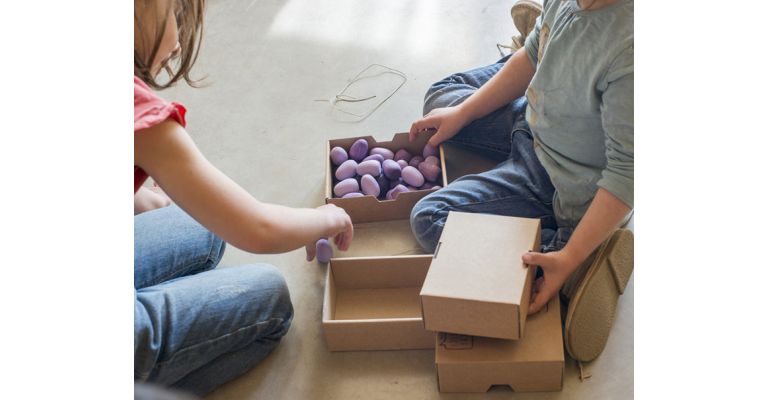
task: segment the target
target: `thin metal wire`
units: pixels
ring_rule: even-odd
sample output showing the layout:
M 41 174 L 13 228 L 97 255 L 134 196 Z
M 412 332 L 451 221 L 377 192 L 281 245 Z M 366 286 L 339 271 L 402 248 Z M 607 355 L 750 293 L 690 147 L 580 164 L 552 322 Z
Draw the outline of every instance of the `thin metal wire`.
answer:
M 374 63 L 363 69 L 350 80 L 345 87 L 330 100 L 322 99 L 314 100 L 320 102 L 329 102 L 333 110 L 358 118 L 355 120 L 339 120 L 334 117 L 334 119 L 340 122 L 361 122 L 371 115 L 389 99 L 406 83 L 408 79 L 405 73 L 390 67 Z M 386 74 L 392 74 L 401 77 L 402 81 L 394 90 L 375 106 L 367 112 L 362 114 L 357 114 L 343 109 L 337 106 L 337 104 L 346 102 L 351 103 L 357 103 L 371 100 L 378 97 L 374 95 L 362 98 L 359 98 L 346 94 L 346 91 L 355 83 L 362 80 L 375 78 Z M 371 76 L 361 76 L 374 67 L 380 67 L 385 70 Z

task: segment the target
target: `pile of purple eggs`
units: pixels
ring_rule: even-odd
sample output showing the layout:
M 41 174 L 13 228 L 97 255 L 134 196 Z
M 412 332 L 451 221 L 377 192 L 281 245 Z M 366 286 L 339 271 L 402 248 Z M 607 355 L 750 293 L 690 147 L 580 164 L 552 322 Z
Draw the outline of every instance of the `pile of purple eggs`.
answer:
M 369 195 L 384 200 L 391 200 L 396 198 L 398 194 L 409 191 L 439 189 L 441 183 L 441 169 L 438 149 L 428 144 L 424 148 L 421 155 L 413 155 L 405 149 L 400 149 L 395 152 L 389 149 L 381 147 L 375 147 L 370 149 L 366 139 L 359 139 L 352 144 L 349 151 L 337 146 L 331 149 L 330 156 L 334 174 L 333 191 L 334 197 L 341 198 L 363 197 Z

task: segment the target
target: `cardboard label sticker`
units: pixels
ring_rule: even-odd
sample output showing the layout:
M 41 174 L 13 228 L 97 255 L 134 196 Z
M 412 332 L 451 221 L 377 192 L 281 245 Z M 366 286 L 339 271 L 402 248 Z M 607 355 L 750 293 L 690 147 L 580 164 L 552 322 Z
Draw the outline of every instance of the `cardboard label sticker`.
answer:
M 440 333 L 440 345 L 447 350 L 468 350 L 473 348 L 473 337 L 466 335 L 444 333 Z

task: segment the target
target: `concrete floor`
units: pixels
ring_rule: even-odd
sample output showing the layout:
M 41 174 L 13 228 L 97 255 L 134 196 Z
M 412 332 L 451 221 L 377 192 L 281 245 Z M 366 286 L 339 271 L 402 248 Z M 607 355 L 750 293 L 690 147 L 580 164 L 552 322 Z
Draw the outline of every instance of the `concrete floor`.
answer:
M 431 83 L 451 73 L 493 62 L 500 57 L 495 46 L 515 33 L 509 14 L 512 1 L 410 0 L 371 1 L 350 0 L 210 0 L 203 48 L 194 75 L 206 77 L 207 88 L 194 89 L 181 85 L 161 93 L 164 97 L 184 103 L 188 109 L 188 130 L 202 151 L 211 161 L 260 200 L 299 207 L 314 207 L 323 204 L 325 140 L 364 135 L 387 139 L 394 133 L 404 131 L 420 116 L 424 92 Z M 437 392 L 433 351 L 365 352 L 331 353 L 326 350 L 320 322 L 325 267 L 305 261 L 303 250 L 280 255 L 251 255 L 230 246 L 223 260 L 224 266 L 257 261 L 273 263 L 282 269 L 291 291 L 296 314 L 292 328 L 278 348 L 255 369 L 211 394 L 209 399 L 414 399 L 507 397 L 522 398 L 633 398 L 633 282 L 621 299 L 617 320 L 603 355 L 587 367 L 594 377 L 580 383 L 575 362 L 568 360 L 563 392 L 538 394 L 517 394 L 497 389 L 486 395 L 442 395 Z M 368 119 L 360 123 L 339 123 L 330 116 L 328 104 L 312 100 L 332 98 L 358 71 L 375 62 L 401 70 L 409 77 L 404 87 Z M 372 226 L 357 226 L 358 237 L 349 255 L 386 255 L 418 251 L 405 223 L 401 221 Z M 381 238 L 385 231 L 397 237 L 382 245 Z

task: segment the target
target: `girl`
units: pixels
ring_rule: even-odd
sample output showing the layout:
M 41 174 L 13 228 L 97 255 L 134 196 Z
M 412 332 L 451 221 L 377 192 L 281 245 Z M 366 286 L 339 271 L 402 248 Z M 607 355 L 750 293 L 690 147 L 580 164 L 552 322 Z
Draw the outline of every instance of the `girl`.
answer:
M 523 257 L 525 264 L 541 266 L 543 274 L 536 284 L 528 313 L 535 313 L 560 291 L 570 302 L 565 323 L 564 339 L 570 356 L 579 361 L 589 361 L 598 356 L 604 347 L 611 327 L 618 297 L 623 291 L 633 270 L 633 237 L 630 231 L 616 228 L 628 221 L 633 205 L 633 2 L 629 0 L 545 0 L 543 14 L 535 19 L 541 8 L 529 0 L 522 0 L 512 8 L 513 19 L 521 33 L 528 34 L 524 26 L 535 26 L 521 49 L 492 65 L 453 75 L 433 85 L 427 93 L 424 107 L 425 117 L 413 123 L 410 136 L 429 129 L 438 129 L 430 141 L 433 146 L 447 140 L 465 146 L 498 154 L 509 159 L 490 171 L 463 177 L 421 200 L 412 211 L 411 222 L 414 233 L 425 249 L 434 250 L 449 211 L 490 213 L 542 219 L 542 252 L 530 252 Z M 529 12 L 537 6 L 538 13 Z
M 182 79 L 191 84 L 189 72 L 197 56 L 202 32 L 204 0 L 136 0 L 134 20 L 134 178 L 135 212 L 156 209 L 135 215 L 135 255 L 134 264 L 135 316 L 134 325 L 135 379 L 176 387 L 201 395 L 245 372 L 262 359 L 275 347 L 290 326 L 293 310 L 284 279 L 275 267 L 263 263 L 215 270 L 227 243 L 253 253 L 280 253 L 306 246 L 308 260 L 314 258 L 314 242 L 321 237 L 333 237 L 340 250 L 347 250 L 353 237 L 352 223 L 345 211 L 332 205 L 311 209 L 296 209 L 260 202 L 208 162 L 185 131 L 185 108 L 177 103 L 169 103 L 156 96 L 150 88 L 163 89 Z M 142 184 L 148 176 L 152 177 L 176 205 L 168 206 L 163 192 L 143 189 Z M 164 85 L 155 80 L 163 69 L 171 78 Z

